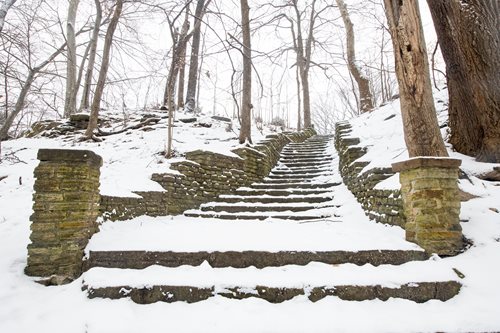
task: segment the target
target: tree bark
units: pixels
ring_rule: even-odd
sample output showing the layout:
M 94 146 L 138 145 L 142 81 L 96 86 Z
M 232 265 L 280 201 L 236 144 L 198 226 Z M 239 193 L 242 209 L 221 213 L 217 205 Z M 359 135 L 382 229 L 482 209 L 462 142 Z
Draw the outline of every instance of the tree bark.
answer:
M 100 109 L 100 104 L 107 76 L 107 72 L 109 67 L 110 55 L 111 48 L 113 41 L 113 36 L 117 26 L 122 10 L 123 4 L 123 0 L 116 0 L 116 6 L 113 15 L 111 19 L 106 33 L 103 51 L 102 62 L 97 83 L 95 90 L 91 108 L 89 123 L 85 134 L 85 138 L 90 139 L 93 137 L 93 132 L 97 127 L 98 117 Z
M 64 117 L 69 117 L 69 115 L 74 114 L 76 110 L 76 97 L 74 93 L 76 86 L 76 45 L 75 32 L 76 16 L 79 4 L 79 0 L 70 0 L 69 4 L 67 20 L 67 29 L 66 33 L 67 47 L 66 76 L 66 88 L 64 112 Z
M 184 106 L 184 94 L 185 78 L 186 56 L 186 50 L 185 48 L 180 56 L 179 62 L 180 60 L 178 79 L 177 100 L 177 107 L 179 108 L 183 108 Z
M 242 45 L 243 49 L 243 66 L 242 89 L 241 123 L 239 139 L 240 145 L 247 141 L 251 143 L 251 114 L 252 110 L 251 95 L 251 86 L 252 80 L 251 76 L 252 72 L 251 37 L 250 38 L 249 6 L 247 0 L 241 0 L 241 21 L 243 41 Z
M 429 6 L 446 66 L 449 101 L 449 126 L 451 130 L 450 141 L 455 149 L 464 154 L 476 156 L 479 161 L 500 163 L 500 157 L 500 18 L 500 3 L 495 0 L 475 0 L 466 2 L 455 0 L 427 0 Z
M 93 71 L 94 70 L 97 47 L 99 36 L 100 27 L 102 19 L 102 8 L 99 0 L 94 0 L 96 8 L 96 16 L 94 25 L 92 33 L 91 45 L 89 53 L 89 58 L 87 67 L 87 71 L 85 77 L 85 81 L 83 87 L 82 97 L 80 107 L 79 109 L 80 111 L 89 109 L 89 99 L 92 81 Z
M 193 112 L 196 106 L 196 93 L 199 73 L 198 72 L 199 53 L 201 36 L 201 23 L 202 19 L 207 7 L 211 0 L 209 0 L 205 5 L 205 0 L 198 0 L 197 5 L 195 11 L 195 24 L 193 32 L 193 37 L 191 49 L 191 54 L 188 78 L 188 84 L 186 96 L 186 112 Z
M 428 61 L 425 43 L 418 5 L 418 1 L 412 0 L 384 0 L 385 10 L 391 33 L 395 57 L 396 73 L 399 85 L 401 107 L 405 140 L 410 157 L 421 156 L 448 156 L 439 128 L 433 100 Z
M 360 111 L 363 113 L 372 110 L 374 106 L 372 94 L 370 90 L 370 84 L 369 79 L 364 76 L 361 71 L 356 62 L 355 43 L 355 38 L 353 24 L 351 20 L 346 6 L 344 0 L 336 0 L 338 6 L 343 20 L 346 31 L 347 47 L 347 55 L 348 67 L 358 86 L 360 103 Z
M 11 7 L 17 0 L 5 0 L 5 1 L 0 7 L 0 33 L 3 29 L 3 27 L 5 22 L 5 18 L 8 12 Z

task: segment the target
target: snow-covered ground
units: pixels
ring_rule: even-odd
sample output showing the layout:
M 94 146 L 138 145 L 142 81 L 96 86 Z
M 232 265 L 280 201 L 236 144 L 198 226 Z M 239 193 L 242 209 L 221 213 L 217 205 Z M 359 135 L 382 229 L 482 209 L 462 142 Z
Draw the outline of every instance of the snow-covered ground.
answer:
M 334 267 L 313 264 L 305 267 L 286 267 L 266 272 L 250 268 L 243 271 L 223 270 L 217 275 L 205 264 L 196 268 L 189 267 L 180 272 L 194 279 L 231 279 L 242 274 L 252 282 L 272 279 L 274 285 L 295 285 L 307 280 L 323 281 L 323 274 L 331 274 L 334 282 L 350 281 L 361 284 L 370 282 L 395 283 L 404 281 L 403 276 L 416 280 L 435 279 L 451 279 L 450 270 L 455 267 L 466 276 L 459 280 L 463 285 L 461 293 L 447 302 L 431 301 L 421 304 L 399 299 L 350 302 L 329 296 L 313 304 L 304 295 L 280 304 L 272 304 L 260 299 L 230 300 L 219 296 L 194 304 L 183 303 L 139 305 L 128 299 L 115 300 L 95 299 L 89 300 L 81 290 L 82 278 L 68 285 L 46 288 L 23 274 L 26 261 L 32 200 L 33 170 L 37 166 L 36 153 L 38 148 L 55 147 L 91 149 L 104 157 L 101 180 L 103 193 L 129 195 L 132 190 L 157 190 L 158 186 L 147 178 L 152 172 L 168 170 L 168 165 L 158 154 L 163 148 L 166 130 L 161 122 L 158 130 L 147 132 L 138 131 L 109 137 L 103 143 L 82 143 L 52 139 L 21 139 L 2 143 L 2 157 L 16 151 L 17 159 L 7 158 L 0 165 L 0 176 L 8 176 L 0 182 L 0 332 L 106 332 L 366 332 L 500 332 L 500 183 L 481 181 L 474 176 L 492 167 L 452 152 L 451 156 L 464 160 L 464 170 L 470 174 L 470 181 L 461 180 L 460 188 L 479 197 L 462 203 L 461 217 L 464 234 L 475 243 L 464 253 L 453 258 L 442 259 L 434 257 L 431 261 L 408 263 L 398 267 L 388 265 L 384 267 L 341 265 Z M 160 249 L 164 246 L 181 250 L 240 248 L 264 249 L 274 251 L 285 248 L 317 250 L 338 248 L 354 250 L 371 248 L 416 249 L 415 245 L 405 242 L 403 229 L 376 224 L 366 218 L 352 195 L 342 185 L 337 187 L 333 203 L 343 205 L 334 211 L 343 217 L 344 223 L 331 222 L 327 224 L 241 221 L 236 223 L 208 220 L 200 222 L 183 217 L 139 218 L 126 222 L 106 223 L 91 241 L 88 248 L 141 248 Z M 362 138 L 362 145 L 369 145 L 369 152 L 363 159 L 372 161 L 371 166 L 388 166 L 391 162 L 406 159 L 398 101 L 352 121 L 354 136 Z M 227 153 L 235 143 L 233 132 L 226 132 L 224 124 L 215 124 L 209 129 L 180 124 L 176 129 L 175 148 L 182 152 L 201 147 Z M 172 276 L 168 269 L 152 267 L 147 275 L 152 279 L 161 275 Z M 148 239 L 161 228 L 179 233 L 165 238 Z M 391 189 L 398 184 L 393 178 L 382 184 Z M 128 230 L 145 232 L 132 235 Z M 228 239 L 227 234 L 239 236 Z M 197 240 L 190 243 L 183 238 Z

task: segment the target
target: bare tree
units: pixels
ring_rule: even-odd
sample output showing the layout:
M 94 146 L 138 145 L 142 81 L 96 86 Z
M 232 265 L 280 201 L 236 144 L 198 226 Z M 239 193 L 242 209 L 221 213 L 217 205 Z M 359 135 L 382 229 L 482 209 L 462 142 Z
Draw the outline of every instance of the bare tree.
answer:
M 416 0 L 384 0 L 386 14 L 390 28 L 393 44 L 397 76 L 399 87 L 405 140 L 410 157 L 421 156 L 448 156 L 439 128 L 432 93 L 428 60 L 418 4 Z
M 252 59 L 251 48 L 250 25 L 249 13 L 250 9 L 247 0 L 240 0 L 241 8 L 241 22 L 243 41 L 242 40 L 243 54 L 243 66 L 242 89 L 241 123 L 239 138 L 240 145 L 247 141 L 251 143 L 252 142 L 251 135 L 251 121 L 252 103 L 251 99 L 252 75 Z
M 364 76 L 359 67 L 359 65 L 356 61 L 355 44 L 355 37 L 353 24 L 350 18 L 348 10 L 343 0 L 335 0 L 338 6 L 343 20 L 346 31 L 347 47 L 347 58 L 349 70 L 357 84 L 359 92 L 360 108 L 360 112 L 366 112 L 372 110 L 374 106 L 373 97 L 370 88 L 370 82 L 368 78 Z
M 116 0 L 116 3 L 114 11 L 106 33 L 103 52 L 101 68 L 100 67 L 99 75 L 93 98 L 89 122 L 87 129 L 84 136 L 85 139 L 94 139 L 93 133 L 97 126 L 101 100 L 107 76 L 110 58 L 111 47 L 113 43 L 113 36 L 122 12 L 123 4 L 123 0 Z
M 66 79 L 66 93 L 64 109 L 64 116 L 67 117 L 76 112 L 76 97 L 75 93 L 76 87 L 76 49 L 75 28 L 77 9 L 78 11 L 79 0 L 70 0 L 69 5 L 67 19 L 67 29 L 66 34 L 67 46 Z
M 5 21 L 6 16 L 10 8 L 17 0 L 4 0 L 1 2 L 0 9 L 0 32 L 2 32 Z

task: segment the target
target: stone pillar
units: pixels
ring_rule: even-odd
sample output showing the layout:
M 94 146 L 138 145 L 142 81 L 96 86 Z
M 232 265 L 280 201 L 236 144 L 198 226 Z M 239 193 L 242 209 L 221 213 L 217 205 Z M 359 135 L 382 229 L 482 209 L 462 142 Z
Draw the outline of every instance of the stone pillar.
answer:
M 404 205 L 404 212 L 406 219 L 405 227 L 407 240 L 418 244 L 428 252 L 446 256 L 457 255 L 462 248 L 462 230 L 459 223 L 460 203 L 458 184 L 458 174 L 461 161 L 456 159 L 444 158 L 420 157 L 397 163 L 392 164 L 393 171 L 400 172 L 401 191 Z
M 99 189 L 100 168 L 102 164 L 102 158 L 91 151 L 84 150 L 40 149 L 38 153 L 39 164 L 34 171 L 35 179 L 34 188 L 35 192 L 33 196 L 34 202 L 31 229 L 31 242 L 28 246 L 28 261 L 25 271 L 27 275 L 44 277 L 56 275 L 71 280 L 81 275 L 84 250 L 90 238 L 98 229 L 96 221 L 99 214 L 99 204 L 100 200 Z

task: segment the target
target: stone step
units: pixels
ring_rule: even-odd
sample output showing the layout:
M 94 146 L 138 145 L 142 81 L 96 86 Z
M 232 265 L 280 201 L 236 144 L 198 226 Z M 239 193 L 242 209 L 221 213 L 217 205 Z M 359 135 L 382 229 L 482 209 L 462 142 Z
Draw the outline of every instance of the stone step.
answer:
M 286 149 L 325 149 L 329 147 L 329 144 L 327 143 L 317 143 L 313 144 L 294 144 L 296 145 L 289 144 L 284 147 Z
M 323 161 L 319 161 L 317 162 L 291 162 L 279 163 L 286 166 L 290 168 L 297 167 L 310 167 L 308 168 L 315 167 L 320 167 L 332 165 L 330 161 L 321 162 Z
M 220 296 L 233 299 L 260 298 L 272 303 L 280 303 L 301 295 L 307 296 L 309 300 L 314 302 L 324 298 L 334 296 L 346 301 L 358 301 L 378 299 L 385 301 L 391 298 L 399 298 L 421 303 L 434 299 L 444 301 L 451 299 L 459 293 L 461 286 L 451 270 L 426 273 L 419 279 L 411 275 L 412 271 L 404 266 L 389 268 L 397 275 L 388 279 L 387 269 L 371 267 L 352 267 L 345 265 L 335 267 L 319 263 L 312 263 L 302 267 L 298 266 L 271 267 L 263 269 L 247 268 L 213 268 L 207 262 L 197 266 L 187 266 L 176 268 L 161 267 L 157 265 L 141 269 L 131 269 L 127 270 L 112 268 L 93 268 L 83 274 L 82 287 L 89 298 L 107 298 L 112 299 L 129 298 L 138 304 L 149 304 L 161 301 L 168 302 L 184 301 L 190 303 L 202 301 L 215 296 Z
M 286 193 L 293 194 L 299 194 L 302 188 L 304 193 L 317 194 L 312 192 L 305 192 L 305 190 L 320 191 L 317 193 L 324 193 L 329 192 L 332 188 L 340 185 L 341 183 L 339 182 L 325 183 L 299 182 L 295 182 L 285 183 L 262 183 L 252 184 L 252 189 L 261 190 L 287 190 L 290 192 L 282 192 L 284 196 Z M 234 194 L 240 193 L 238 189 Z M 273 195 L 272 193 L 268 195 Z
M 211 202 L 213 203 L 202 204 L 199 209 L 204 212 L 228 213 L 241 214 L 263 212 L 268 212 L 272 213 L 277 212 L 304 212 L 320 208 L 335 208 L 336 206 L 330 205 L 326 205 L 318 204 L 322 206 L 319 207 L 314 204 L 309 204 L 305 203 L 295 204 L 294 203 L 287 205 L 283 203 L 279 204 L 264 204 L 254 205 L 256 204 L 248 205 L 242 204 L 240 203 L 236 204 L 220 202 Z
M 280 175 L 299 174 L 305 174 L 309 175 L 314 174 L 321 174 L 329 172 L 329 173 L 333 173 L 335 171 L 331 168 L 326 168 L 324 169 L 296 169 L 298 170 L 290 169 L 273 169 L 273 171 L 269 174 L 272 175 Z
M 253 266 L 257 268 L 274 267 L 289 265 L 306 265 L 313 262 L 325 263 L 329 265 L 352 264 L 360 266 L 368 264 L 375 266 L 384 265 L 401 265 L 408 262 L 427 260 L 429 256 L 423 251 L 413 250 L 380 250 L 342 251 L 338 250 L 330 251 L 281 251 L 277 252 L 263 251 L 206 251 L 188 252 L 166 251 L 90 251 L 85 266 L 86 270 L 94 267 L 117 268 L 142 269 L 152 265 L 158 265 L 166 267 L 179 267 L 184 265 L 197 266 L 206 261 L 211 267 L 218 268 L 228 267 L 239 268 L 244 268 Z
M 283 158 L 293 158 L 298 157 L 311 158 L 315 158 L 332 157 L 332 155 L 328 153 L 324 152 L 326 153 L 317 153 L 313 154 L 309 153 L 283 153 L 280 155 L 282 159 Z
M 331 189 L 313 188 L 306 189 L 300 185 L 292 185 L 284 186 L 286 185 L 277 186 L 279 185 L 272 186 L 272 188 L 270 184 L 254 184 L 252 188 L 244 189 L 240 189 L 233 192 L 233 195 L 246 196 L 259 196 L 263 195 L 274 196 L 301 195 L 312 195 L 327 194 L 331 193 Z
M 331 201 L 333 199 L 333 195 L 327 196 L 285 196 L 281 197 L 277 196 L 233 196 L 227 195 L 225 196 L 221 196 L 217 199 L 220 201 L 230 203 L 239 203 L 243 202 L 248 203 L 319 203 Z
M 282 151 L 283 154 L 327 154 L 328 150 L 327 149 L 317 148 L 289 148 L 285 147 Z
M 279 161 L 280 163 L 297 162 L 314 162 L 327 161 L 331 161 L 334 159 L 331 157 L 317 157 L 307 158 L 297 157 L 285 158 L 281 157 Z
M 310 181 L 315 178 L 322 177 L 328 177 L 333 175 L 333 173 L 323 173 L 317 174 L 299 173 L 301 174 L 290 172 L 292 173 L 284 174 L 276 174 L 272 173 L 268 175 L 268 177 L 264 179 L 264 182 L 277 181 L 281 181 L 286 182 L 292 180 L 303 180 Z
M 306 178 L 308 177 L 294 178 L 279 177 L 273 178 L 271 179 L 267 178 L 262 181 L 263 184 L 269 184 L 275 185 L 273 184 L 281 185 L 285 185 L 289 184 L 293 185 L 300 184 L 323 184 L 319 182 L 317 178 L 320 176 L 314 176 L 316 177 L 312 177 Z M 328 175 L 324 177 L 330 177 L 331 179 L 331 175 Z
M 270 219 L 279 220 L 302 221 L 319 220 L 329 218 L 331 214 L 322 214 L 319 212 L 315 211 L 307 215 L 302 214 L 298 215 L 296 211 L 294 214 L 292 214 L 285 212 L 280 213 L 274 212 L 266 212 L 268 213 L 261 212 L 251 213 L 253 212 L 233 213 L 221 212 L 205 211 L 189 210 L 184 213 L 184 216 L 188 217 L 201 218 L 208 218 L 237 221 L 238 220 L 258 220 L 260 221 Z

